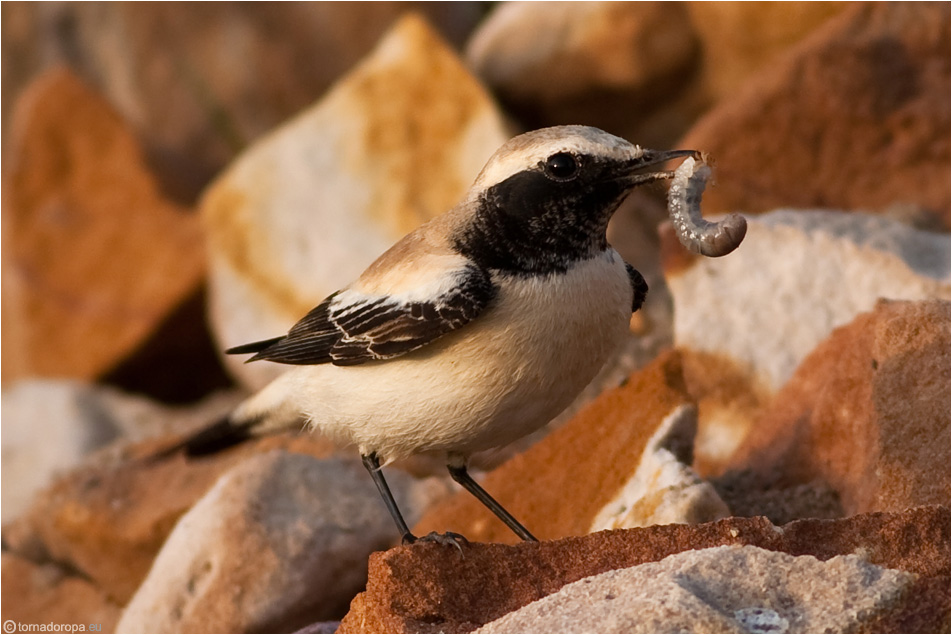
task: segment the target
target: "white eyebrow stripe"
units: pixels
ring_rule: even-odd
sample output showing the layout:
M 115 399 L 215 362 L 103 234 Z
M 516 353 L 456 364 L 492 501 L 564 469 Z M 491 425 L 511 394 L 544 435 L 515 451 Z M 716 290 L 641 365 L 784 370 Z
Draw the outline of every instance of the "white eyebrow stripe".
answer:
M 640 157 L 643 153 L 643 149 L 617 137 L 604 133 L 594 138 L 579 134 L 554 138 L 536 138 L 526 143 L 517 137 L 494 154 L 476 180 L 474 185 L 477 189 L 486 188 L 503 181 L 517 173 L 530 169 L 554 154 L 561 152 L 566 152 L 578 155 L 588 155 L 621 160 L 628 160 Z

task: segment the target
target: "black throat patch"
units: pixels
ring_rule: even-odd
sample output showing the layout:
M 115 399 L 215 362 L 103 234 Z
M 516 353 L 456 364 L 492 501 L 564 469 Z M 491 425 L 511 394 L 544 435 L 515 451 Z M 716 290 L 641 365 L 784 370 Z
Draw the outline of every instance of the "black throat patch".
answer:
M 602 177 L 596 172 L 592 177 L 566 182 L 554 182 L 539 171 L 527 170 L 516 174 L 489 188 L 480 196 L 472 221 L 454 237 L 454 245 L 458 252 L 485 268 L 518 275 L 542 275 L 567 271 L 573 263 L 591 258 L 608 247 L 606 232 L 609 220 L 629 189 L 619 182 Z

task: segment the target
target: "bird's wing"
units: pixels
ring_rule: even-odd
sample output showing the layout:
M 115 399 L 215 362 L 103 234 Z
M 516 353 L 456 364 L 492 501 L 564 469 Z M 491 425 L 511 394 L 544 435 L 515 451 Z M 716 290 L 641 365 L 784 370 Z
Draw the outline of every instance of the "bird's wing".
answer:
M 292 327 L 286 336 L 228 349 L 228 354 L 257 353 L 248 361 L 265 360 L 287 364 L 306 365 L 329 363 L 341 366 L 394 358 L 419 348 L 466 324 L 478 316 L 494 297 L 496 290 L 487 272 L 467 261 L 461 266 L 431 274 L 414 273 L 411 278 L 416 285 L 387 294 L 376 291 L 372 283 L 356 284 L 330 296 Z
M 648 285 L 641 273 L 634 268 L 631 264 L 625 262 L 626 268 L 632 288 L 633 292 L 632 313 L 637 312 L 643 304 L 646 298 L 648 290 Z

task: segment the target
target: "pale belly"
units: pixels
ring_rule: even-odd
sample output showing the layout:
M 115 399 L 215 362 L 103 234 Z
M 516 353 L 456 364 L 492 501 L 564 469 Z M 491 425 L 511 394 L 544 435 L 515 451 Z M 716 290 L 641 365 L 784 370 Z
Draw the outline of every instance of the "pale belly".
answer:
M 409 355 L 392 360 L 349 367 L 303 367 L 293 372 L 299 409 L 309 418 L 311 425 L 339 441 L 356 444 L 362 453 L 375 452 L 385 461 L 423 452 L 455 454 L 464 457 L 478 451 L 505 445 L 541 427 L 562 411 L 586 386 L 625 337 L 630 319 L 632 291 L 623 261 L 614 251 L 578 265 L 555 283 L 537 281 L 519 284 L 501 283 L 496 303 L 474 322 Z

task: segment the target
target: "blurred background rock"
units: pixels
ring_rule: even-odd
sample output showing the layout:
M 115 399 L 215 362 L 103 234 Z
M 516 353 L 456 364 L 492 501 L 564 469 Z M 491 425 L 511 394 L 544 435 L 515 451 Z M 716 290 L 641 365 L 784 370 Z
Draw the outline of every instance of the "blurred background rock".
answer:
M 142 583 L 161 549 L 168 577 L 176 580 L 178 556 L 195 546 L 165 539 L 188 510 L 216 509 L 205 493 L 222 476 L 271 484 L 276 466 L 298 464 L 284 453 L 308 455 L 307 471 L 359 476 L 321 439 L 270 440 L 206 462 L 181 459 L 144 468 L 131 461 L 163 440 L 221 415 L 280 367 L 223 360 L 220 350 L 243 341 L 276 335 L 408 230 L 454 204 L 489 155 L 509 135 L 552 124 L 592 124 L 647 147 L 696 147 L 715 157 L 715 183 L 704 194 L 704 213 L 759 213 L 741 250 L 719 261 L 697 260 L 672 244 L 664 220 L 664 186 L 635 192 L 615 215 L 610 241 L 647 277 L 649 302 L 632 320 L 632 337 L 616 359 L 557 423 L 568 421 L 585 403 L 610 390 L 559 432 L 489 476 L 501 501 L 537 520 L 539 534 L 552 539 L 597 527 L 692 523 L 730 515 L 764 515 L 777 523 L 867 513 L 900 514 L 895 523 L 924 524 L 902 509 L 949 502 L 950 7 L 947 3 L 806 3 L 806 2 L 2 3 L 2 245 L 3 522 L 4 618 L 101 622 L 108 632 L 135 595 L 137 612 L 125 619 L 146 629 L 184 627 L 167 621 L 162 598 Z M 466 499 L 446 497 L 446 484 L 400 477 L 425 529 L 467 528 L 473 537 L 507 539 Z M 348 588 L 294 605 L 238 605 L 217 624 L 301 626 L 317 619 L 335 619 L 363 581 L 363 569 Z M 925 537 L 933 569 L 905 565 L 905 558 L 883 564 L 930 575 L 948 557 L 948 523 Z M 675 470 L 677 485 L 704 490 L 697 509 L 672 519 L 681 500 L 655 473 Z M 384 545 L 381 538 L 332 548 L 347 564 Z M 534 499 L 512 482 L 511 474 L 534 478 L 553 495 Z M 272 579 L 295 585 L 293 563 L 271 558 Z M 496 464 L 544 436 L 548 429 L 487 460 Z M 345 539 L 353 531 L 330 516 L 322 532 Z M 321 502 L 296 489 L 288 500 L 320 510 Z M 382 510 L 373 496 L 354 497 L 374 517 Z M 191 602 L 193 589 L 169 589 L 174 602 Z M 278 518 L 310 534 L 294 515 Z M 837 404 L 851 404 L 848 427 Z M 684 538 L 682 548 L 699 547 L 701 538 Z M 273 501 L 272 489 L 260 489 L 259 500 Z

